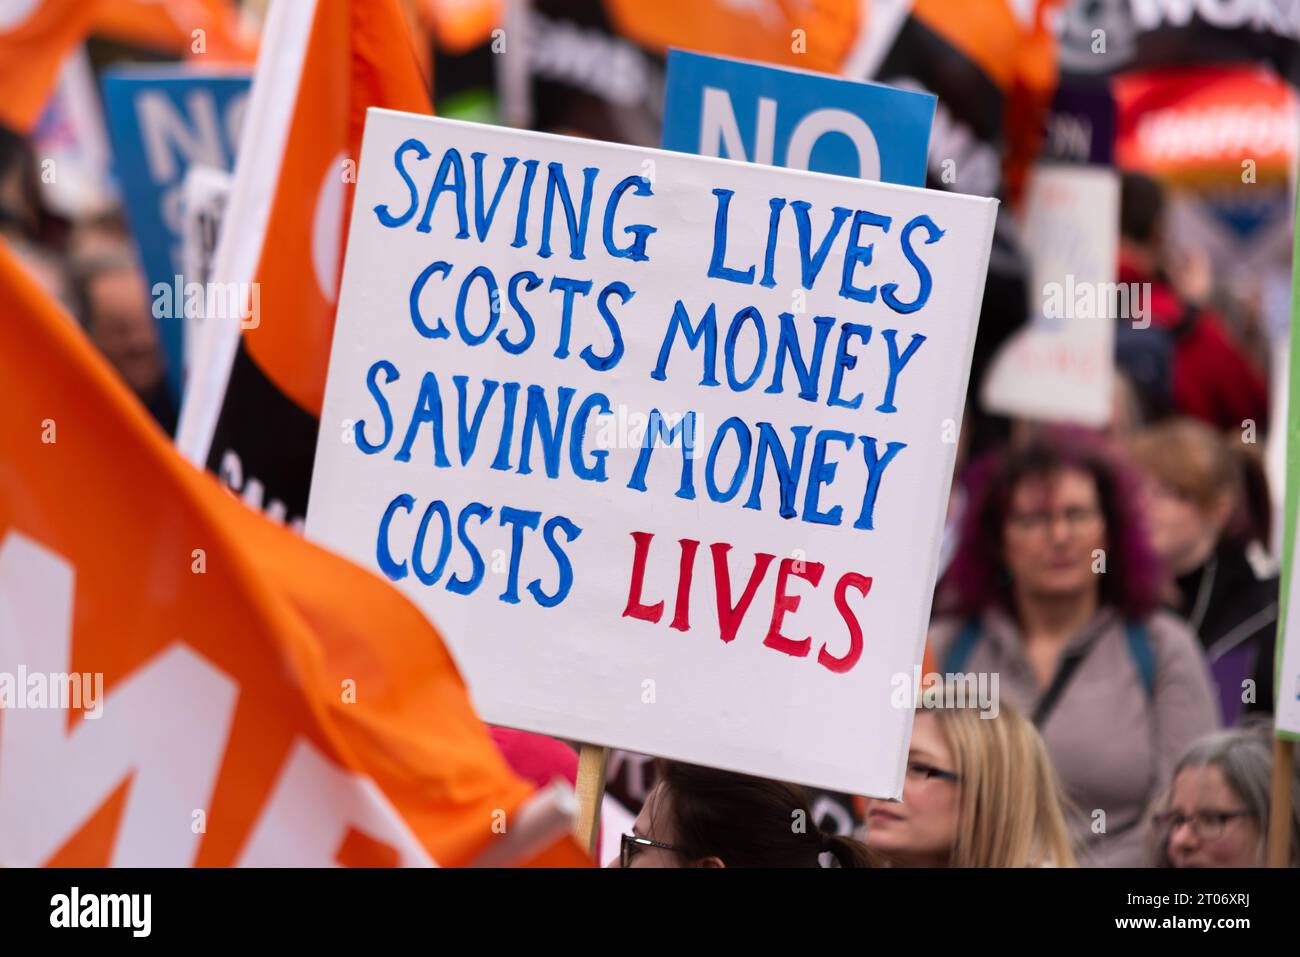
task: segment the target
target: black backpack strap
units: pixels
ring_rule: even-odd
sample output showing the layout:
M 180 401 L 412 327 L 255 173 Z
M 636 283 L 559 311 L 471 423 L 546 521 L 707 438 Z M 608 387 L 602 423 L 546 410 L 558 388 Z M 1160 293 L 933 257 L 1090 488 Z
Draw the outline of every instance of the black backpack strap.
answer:
M 1058 667 L 1050 685 L 1036 704 L 1032 716 L 1033 725 L 1041 729 L 1062 695 L 1092 645 L 1092 641 L 1088 645 L 1065 656 Z
M 1099 634 L 1063 658 L 1051 683 L 1038 702 L 1034 709 L 1032 720 L 1036 727 L 1041 728 L 1053 710 L 1080 665 L 1101 638 Z M 1137 656 L 1134 646 L 1134 635 L 1139 632 L 1145 646 L 1149 649 L 1145 642 L 1146 629 L 1139 624 L 1135 630 L 1126 625 L 1126 639 L 1129 644 L 1130 652 Z M 1147 669 L 1139 663 L 1138 668 L 1145 686 L 1147 680 Z

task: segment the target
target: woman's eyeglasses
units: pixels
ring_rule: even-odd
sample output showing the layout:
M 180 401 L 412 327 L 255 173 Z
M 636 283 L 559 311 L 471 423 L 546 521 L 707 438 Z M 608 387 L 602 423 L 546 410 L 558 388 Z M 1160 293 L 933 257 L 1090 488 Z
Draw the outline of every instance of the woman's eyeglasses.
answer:
M 1051 527 L 1057 517 L 1063 518 L 1072 532 L 1091 525 L 1100 519 L 1102 513 L 1097 507 L 1073 506 L 1055 513 L 1045 510 L 1041 510 L 1022 513 L 1015 513 L 1008 516 L 1009 523 L 1018 530 L 1027 533 L 1041 533 Z
M 640 850 L 649 847 L 659 848 L 670 851 L 678 850 L 672 845 L 633 834 L 625 833 L 621 836 L 620 859 L 620 867 L 625 868 L 630 867 L 632 859 Z
M 1250 812 L 1244 810 L 1230 811 L 1206 810 L 1189 815 L 1185 815 L 1178 812 L 1170 811 L 1159 814 L 1154 819 L 1156 826 L 1162 831 L 1169 834 L 1180 827 L 1190 824 L 1197 835 L 1204 840 L 1215 840 L 1222 836 L 1228 822 L 1236 818 L 1251 816 Z
M 959 775 L 953 772 L 942 770 L 921 762 L 909 762 L 907 769 L 907 775 L 917 780 L 923 780 L 938 779 L 954 783 L 960 780 Z

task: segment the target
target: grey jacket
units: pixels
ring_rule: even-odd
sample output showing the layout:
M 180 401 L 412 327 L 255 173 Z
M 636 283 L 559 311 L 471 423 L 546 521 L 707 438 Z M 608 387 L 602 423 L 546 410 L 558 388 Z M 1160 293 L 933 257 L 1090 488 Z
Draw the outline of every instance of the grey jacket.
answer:
M 1066 814 L 1081 866 L 1145 866 L 1149 864 L 1148 807 L 1169 781 L 1173 765 L 1193 741 L 1217 728 L 1219 717 L 1208 670 L 1195 637 L 1181 619 L 1160 611 L 1144 622 L 1155 663 L 1155 694 L 1149 698 L 1128 643 L 1123 621 L 1115 610 L 1103 607 L 1066 648 L 1079 648 L 1096 638 L 1040 730 L 1067 799 Z M 1000 698 L 1030 717 L 1043 692 L 1027 659 L 1017 624 L 1007 612 L 994 608 L 981 616 L 982 633 L 962 671 L 998 673 Z M 931 627 L 930 641 L 936 667 L 943 669 L 951 644 L 966 622 L 956 618 L 937 620 Z

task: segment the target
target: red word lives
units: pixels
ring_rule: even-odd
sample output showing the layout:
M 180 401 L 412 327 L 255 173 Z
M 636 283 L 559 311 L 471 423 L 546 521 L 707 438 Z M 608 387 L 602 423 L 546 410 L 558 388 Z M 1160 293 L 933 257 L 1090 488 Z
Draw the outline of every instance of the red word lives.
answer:
M 739 597 L 734 594 L 729 556 L 731 544 L 719 542 L 708 546 L 712 561 L 719 637 L 725 643 L 733 641 L 776 557 L 768 553 L 756 553 Z M 794 657 L 808 657 L 813 643 L 812 635 L 796 640 L 782 634 L 781 629 L 786 614 L 797 611 L 804 596 L 788 593 L 791 578 L 803 579 L 817 590 L 825 571 L 823 563 L 787 558 L 778 563 L 772 610 L 763 645 Z M 817 655 L 817 662 L 834 673 L 845 673 L 855 666 L 862 653 L 863 639 L 861 624 L 848 604 L 847 595 L 851 588 L 865 597 L 870 591 L 873 579 L 855 572 L 845 572 L 834 586 L 833 601 L 848 630 L 847 650 L 838 656 L 823 642 Z M 654 533 L 632 532 L 634 555 L 627 603 L 622 616 L 657 624 L 666 612 L 664 599 L 649 605 L 643 598 L 643 582 Z M 673 616 L 668 627 L 684 632 L 690 630 L 690 596 L 697 555 L 701 542 L 691 539 L 679 539 L 680 556 Z

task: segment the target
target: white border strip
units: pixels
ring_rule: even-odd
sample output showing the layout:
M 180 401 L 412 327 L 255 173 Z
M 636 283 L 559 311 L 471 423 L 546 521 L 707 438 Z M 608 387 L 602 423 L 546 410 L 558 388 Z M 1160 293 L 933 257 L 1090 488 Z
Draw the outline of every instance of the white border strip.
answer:
M 298 98 L 306 54 L 319 0 L 275 0 L 271 6 L 261 40 L 235 168 L 232 188 L 210 278 L 214 283 L 238 282 L 243 289 L 253 280 L 259 263 L 271 207 L 277 191 L 284 152 Z M 203 323 L 203 343 L 199 353 L 208 361 L 191 370 L 182 404 L 175 445 L 186 458 L 203 469 L 207 459 L 241 335 L 240 324 L 227 319 Z
M 861 0 L 863 25 L 840 70 L 842 76 L 870 81 L 875 78 L 887 54 L 891 50 L 904 23 L 911 12 L 915 0 Z

